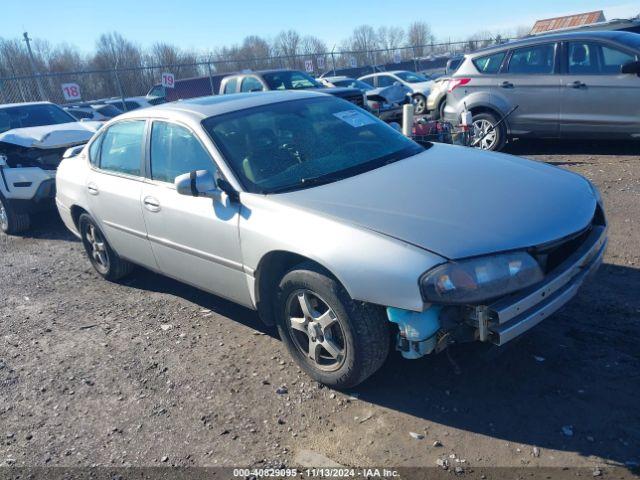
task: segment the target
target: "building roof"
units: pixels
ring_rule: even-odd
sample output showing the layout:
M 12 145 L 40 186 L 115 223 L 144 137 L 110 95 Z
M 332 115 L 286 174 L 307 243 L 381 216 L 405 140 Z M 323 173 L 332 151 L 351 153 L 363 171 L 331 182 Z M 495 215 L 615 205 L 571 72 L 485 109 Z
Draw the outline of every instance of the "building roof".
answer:
M 572 28 L 606 21 L 603 11 L 599 10 L 600 11 L 595 11 L 572 15 L 545 19 L 536 21 L 529 35 L 538 34 L 544 32 L 548 32 L 561 29 Z

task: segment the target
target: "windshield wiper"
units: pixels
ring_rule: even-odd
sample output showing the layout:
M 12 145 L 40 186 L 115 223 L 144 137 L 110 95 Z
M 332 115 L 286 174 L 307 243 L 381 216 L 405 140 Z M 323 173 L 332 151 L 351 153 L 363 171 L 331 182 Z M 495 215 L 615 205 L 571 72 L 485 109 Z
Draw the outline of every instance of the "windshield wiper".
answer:
M 266 194 L 281 193 L 298 189 L 330 183 L 348 177 L 344 172 L 336 172 L 334 173 L 310 177 L 304 177 L 300 179 L 298 183 L 278 187 L 265 191 Z

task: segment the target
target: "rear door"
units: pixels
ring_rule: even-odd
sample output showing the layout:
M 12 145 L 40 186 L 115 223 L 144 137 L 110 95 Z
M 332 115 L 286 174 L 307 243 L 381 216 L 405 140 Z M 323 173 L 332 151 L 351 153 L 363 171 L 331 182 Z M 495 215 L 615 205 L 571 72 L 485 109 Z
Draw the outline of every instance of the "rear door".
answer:
M 640 76 L 620 73 L 620 69 L 623 64 L 638 59 L 637 53 L 620 45 L 590 40 L 577 40 L 565 42 L 565 72 L 562 78 L 561 135 L 567 137 L 622 137 L 640 133 Z
M 559 131 L 560 101 L 560 77 L 557 73 L 556 58 L 559 47 L 557 43 L 552 42 L 523 47 L 510 51 L 501 73 L 497 76 L 496 95 L 504 98 L 509 108 L 518 105 L 517 109 L 509 119 L 512 135 L 558 136 Z
M 157 265 L 148 239 L 140 201 L 144 179 L 144 142 L 146 126 L 146 120 L 127 120 L 113 124 L 92 143 L 90 153 L 92 167 L 88 175 L 86 185 L 91 213 L 100 226 L 111 246 L 120 256 L 157 271 Z

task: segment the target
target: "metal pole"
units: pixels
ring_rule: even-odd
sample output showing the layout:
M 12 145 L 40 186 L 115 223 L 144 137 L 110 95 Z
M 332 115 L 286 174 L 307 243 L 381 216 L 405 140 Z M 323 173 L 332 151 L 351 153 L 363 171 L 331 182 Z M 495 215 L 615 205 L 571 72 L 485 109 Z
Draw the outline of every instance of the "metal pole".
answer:
M 407 137 L 411 138 L 412 134 L 413 121 L 414 109 L 414 105 L 411 103 L 403 105 L 403 114 L 402 133 Z
M 335 45 L 334 45 L 331 52 L 332 65 L 333 69 L 333 75 L 336 75 L 336 65 L 334 52 L 335 48 Z
M 215 95 L 214 86 L 212 75 L 212 70 L 210 61 L 207 61 L 208 72 L 210 87 L 211 91 L 211 95 Z
M 40 98 L 40 100 L 48 100 L 47 96 L 45 95 L 40 76 L 36 68 L 34 56 L 31 47 L 30 42 L 31 40 L 28 35 L 28 31 L 23 33 L 24 40 L 26 43 L 29 56 L 30 60 L 31 71 L 35 78 Z
M 122 86 L 119 77 L 117 67 L 117 61 L 116 64 L 114 71 L 118 91 L 122 101 L 122 105 L 124 112 L 127 112 L 128 110 L 126 105 L 125 98 Z

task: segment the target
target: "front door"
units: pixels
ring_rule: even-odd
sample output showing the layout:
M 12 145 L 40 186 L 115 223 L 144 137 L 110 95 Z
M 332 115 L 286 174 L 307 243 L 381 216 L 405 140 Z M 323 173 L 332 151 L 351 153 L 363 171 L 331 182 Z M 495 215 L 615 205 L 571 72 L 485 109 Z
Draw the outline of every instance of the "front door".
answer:
M 146 120 L 131 120 L 113 124 L 92 143 L 90 151 L 92 167 L 86 181 L 86 185 L 91 213 L 100 226 L 112 248 L 122 257 L 156 271 L 157 265 L 148 240 L 140 200 L 144 178 L 142 171 L 143 165 L 143 149 Z
M 174 184 L 175 177 L 194 170 L 207 170 L 214 174 L 216 170 L 213 160 L 194 132 L 184 126 L 174 123 L 154 120 L 151 128 L 149 169 L 142 193 L 142 205 L 149 239 L 161 270 L 166 275 L 247 306 L 251 305 L 247 280 L 243 270 L 239 239 L 239 204 L 231 202 L 224 194 L 221 200 L 177 194 Z
M 638 59 L 634 53 L 603 43 L 592 41 L 572 41 L 567 43 L 566 73 L 563 77 L 563 88 L 561 122 L 561 135 L 567 137 L 607 137 L 628 136 L 632 133 L 640 134 L 640 76 L 620 73 L 620 69 L 623 64 Z

